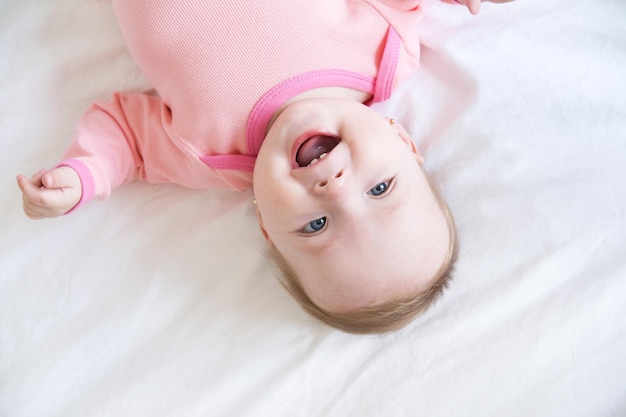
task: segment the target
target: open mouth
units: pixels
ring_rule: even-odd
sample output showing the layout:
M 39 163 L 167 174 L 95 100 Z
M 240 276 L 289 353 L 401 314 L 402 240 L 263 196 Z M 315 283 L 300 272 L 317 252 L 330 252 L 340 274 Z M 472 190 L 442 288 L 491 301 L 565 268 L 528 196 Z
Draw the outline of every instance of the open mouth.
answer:
M 298 149 L 295 156 L 295 161 L 299 167 L 307 167 L 315 164 L 326 157 L 337 145 L 341 140 L 337 137 L 322 135 L 314 135 L 303 142 Z

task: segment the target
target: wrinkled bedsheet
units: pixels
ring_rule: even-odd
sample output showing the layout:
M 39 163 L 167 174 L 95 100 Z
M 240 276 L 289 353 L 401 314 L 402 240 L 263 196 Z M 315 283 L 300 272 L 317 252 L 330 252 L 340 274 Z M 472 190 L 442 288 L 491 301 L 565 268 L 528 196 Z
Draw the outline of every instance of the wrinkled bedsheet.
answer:
M 404 123 L 425 156 L 426 166 L 455 214 L 462 246 L 452 285 L 432 309 L 403 330 L 383 336 L 356 336 L 334 331 L 308 317 L 275 281 L 255 219 L 251 193 L 203 192 L 137 183 L 122 187 L 106 202 L 95 202 L 63 218 L 33 222 L 23 215 L 15 175 L 54 166 L 71 137 L 75 121 L 93 99 L 106 99 L 113 91 L 149 88 L 125 50 L 108 2 L 96 0 L 0 1 L 0 415 L 10 417 L 51 416 L 467 416 L 575 416 L 618 417 L 626 414 L 626 1 L 519 0 L 505 5 L 485 4 L 478 18 L 448 4 L 425 0 L 423 68 L 390 100 L 375 109 Z

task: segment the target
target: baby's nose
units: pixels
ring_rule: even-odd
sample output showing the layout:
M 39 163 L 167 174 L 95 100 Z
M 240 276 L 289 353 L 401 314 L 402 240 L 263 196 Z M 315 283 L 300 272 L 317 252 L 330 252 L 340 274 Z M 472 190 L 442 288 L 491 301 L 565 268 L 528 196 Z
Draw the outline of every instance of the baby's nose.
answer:
M 332 174 L 318 181 L 315 185 L 315 191 L 319 193 L 334 194 L 340 194 L 345 185 L 346 177 L 344 169 L 339 169 Z

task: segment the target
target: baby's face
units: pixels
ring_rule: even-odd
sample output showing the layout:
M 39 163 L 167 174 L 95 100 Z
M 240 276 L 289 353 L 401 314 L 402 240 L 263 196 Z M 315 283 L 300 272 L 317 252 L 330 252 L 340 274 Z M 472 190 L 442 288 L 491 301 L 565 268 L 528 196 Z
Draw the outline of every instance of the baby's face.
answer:
M 346 311 L 416 293 L 428 287 L 449 250 L 449 230 L 444 214 L 431 190 L 421 165 L 423 161 L 411 141 L 399 128 L 366 106 L 350 100 L 327 98 L 300 100 L 288 106 L 278 117 L 270 129 L 258 156 L 254 172 L 254 190 L 261 228 L 269 243 L 279 251 L 298 276 L 305 291 L 316 304 L 329 311 Z

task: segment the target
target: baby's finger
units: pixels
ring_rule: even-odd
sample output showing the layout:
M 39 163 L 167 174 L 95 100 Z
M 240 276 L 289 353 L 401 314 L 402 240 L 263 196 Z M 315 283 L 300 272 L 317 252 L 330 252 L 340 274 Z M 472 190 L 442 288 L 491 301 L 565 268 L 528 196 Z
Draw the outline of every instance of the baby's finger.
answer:
M 63 169 L 59 168 L 52 170 L 45 173 L 42 178 L 42 184 L 47 188 L 63 188 L 69 185 L 68 177 Z
M 42 182 L 42 177 L 46 174 L 47 170 L 43 169 L 42 169 L 38 171 L 28 180 L 35 186 L 40 187 L 43 185 Z
M 480 12 L 481 4 L 481 0 L 454 0 L 458 3 L 466 6 L 471 13 L 475 15 L 479 13 Z
M 470 0 L 467 2 L 467 6 L 471 13 L 475 15 L 479 14 L 479 13 L 481 9 L 481 0 Z
M 39 219 L 43 217 L 41 210 L 36 201 L 37 199 L 37 194 L 40 188 L 33 185 L 27 178 L 20 174 L 17 178 L 18 186 L 22 192 L 23 206 L 23 211 L 29 218 L 34 219 Z
M 23 195 L 24 202 L 29 204 L 30 207 L 36 206 L 37 207 L 48 207 L 53 205 L 54 195 L 60 191 L 58 190 L 50 190 L 38 185 L 41 181 L 39 180 L 41 176 L 35 175 L 29 180 L 22 176 L 18 176 L 17 181 Z
M 66 166 L 61 166 L 45 173 L 42 178 L 42 182 L 45 187 L 51 189 L 62 189 L 67 191 L 76 190 L 80 190 L 81 188 L 80 178 L 73 168 Z
M 38 199 L 38 196 L 41 190 L 41 184 L 40 180 L 42 173 L 38 177 L 36 173 L 30 180 L 22 175 L 18 175 L 17 180 L 18 185 L 25 199 L 27 199 L 30 201 L 34 201 Z

